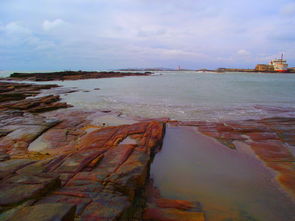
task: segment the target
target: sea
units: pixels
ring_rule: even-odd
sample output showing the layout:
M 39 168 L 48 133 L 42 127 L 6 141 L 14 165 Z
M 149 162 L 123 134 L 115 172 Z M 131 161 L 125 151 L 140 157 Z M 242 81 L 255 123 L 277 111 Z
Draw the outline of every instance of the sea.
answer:
M 114 110 L 126 115 L 148 118 L 168 117 L 174 120 L 183 120 L 220 121 L 237 120 L 258 119 L 272 117 L 295 117 L 295 74 L 242 73 L 236 72 L 226 73 L 182 71 L 164 71 L 160 72 L 156 72 L 151 76 L 136 76 L 117 78 L 93 79 L 70 81 L 51 81 L 50 83 L 55 83 L 70 88 L 78 90 L 78 92 L 62 95 L 63 100 L 73 105 L 77 108 L 92 109 Z M 0 76 L 7 76 L 13 72 L 1 71 Z M 47 84 L 49 82 L 39 82 Z

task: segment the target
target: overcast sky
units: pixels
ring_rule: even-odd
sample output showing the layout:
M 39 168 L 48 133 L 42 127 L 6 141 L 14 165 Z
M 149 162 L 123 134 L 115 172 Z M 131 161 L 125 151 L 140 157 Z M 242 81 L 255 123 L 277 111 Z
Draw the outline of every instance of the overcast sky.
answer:
M 66 69 L 79 70 L 92 70 L 135 67 L 166 67 L 175 68 L 179 65 L 184 68 L 208 68 L 227 67 L 254 68 L 257 63 L 266 63 L 271 59 L 278 57 L 283 51 L 290 66 L 295 66 L 295 0 L 144 0 L 0 0 L 0 70 L 62 70 Z

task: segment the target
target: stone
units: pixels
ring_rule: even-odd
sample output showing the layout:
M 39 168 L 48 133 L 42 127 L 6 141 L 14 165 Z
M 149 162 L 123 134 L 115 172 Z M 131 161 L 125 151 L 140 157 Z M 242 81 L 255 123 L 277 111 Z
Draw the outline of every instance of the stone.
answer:
M 80 216 L 83 211 L 88 204 L 92 202 L 92 200 L 87 198 L 75 197 L 62 195 L 58 195 L 52 194 L 54 195 L 51 195 L 42 199 L 36 203 L 36 205 L 48 203 L 60 203 L 68 205 L 75 205 L 76 207 L 76 211 L 75 215 Z
M 135 146 L 131 145 L 120 145 L 118 146 L 111 147 L 106 153 L 105 152 L 103 158 L 96 168 L 93 169 L 92 172 L 96 173 L 96 179 L 102 181 L 112 173 L 118 169 L 128 158 L 132 152 Z
M 279 140 L 279 138 L 276 133 L 272 132 L 258 132 L 254 133 L 255 132 L 251 133 L 247 133 L 246 135 L 252 139 L 254 141 L 271 140 Z
M 43 203 L 45 204 L 40 204 L 23 208 L 18 211 L 10 218 L 6 221 L 20 221 L 18 220 L 27 221 L 73 221 L 75 217 L 76 206 L 71 204 L 57 203 Z
M 81 220 L 94 221 L 99 220 L 103 221 L 107 221 L 116 220 L 121 217 L 126 209 L 131 205 L 127 197 L 123 196 L 119 196 L 121 195 L 119 193 L 115 194 L 111 193 L 100 193 L 98 197 L 86 207 L 81 216 Z
M 294 158 L 290 151 L 281 143 L 268 141 L 266 142 L 254 142 L 250 143 L 251 148 L 253 149 L 256 154 L 257 155 L 264 161 L 294 161 Z
M 188 210 L 193 208 L 194 206 L 192 202 L 184 200 L 176 200 L 170 199 L 160 198 L 155 200 L 156 205 L 161 208 L 173 208 L 183 210 Z
M 26 159 L 11 159 L 6 161 L 0 162 L 0 172 L 7 172 L 11 174 L 22 168 L 35 162 L 34 160 Z
M 144 186 L 147 178 L 148 172 L 148 165 L 151 157 L 142 150 L 135 149 L 127 160 L 122 164 L 111 174 L 105 179 L 105 183 L 109 182 L 119 191 L 127 194 L 132 201 L 135 195 L 135 191 L 136 191 L 138 187 Z
M 0 206 L 13 206 L 23 202 L 30 199 L 34 199 L 38 198 L 42 196 L 51 190 L 58 186 L 58 184 L 56 180 L 52 180 L 54 181 L 46 184 L 25 184 L 27 185 L 21 184 L 0 184 L 0 190 L 1 188 L 0 197 Z
M 181 220 L 190 221 L 205 221 L 205 216 L 203 212 L 191 212 L 175 209 L 170 208 L 166 209 L 160 208 L 149 208 L 144 211 L 143 219 L 146 220 L 168 221 L 177 221 Z
M 287 191 L 293 195 L 294 198 L 295 196 L 295 163 L 293 162 L 267 162 L 267 166 L 268 166 L 278 172 L 277 178 L 280 183 L 285 187 Z
M 143 220 L 161 220 L 165 221 L 169 220 L 174 221 L 182 220 L 203 221 L 205 220 L 205 215 L 202 210 L 201 204 L 198 202 L 192 202 L 184 200 L 170 199 L 166 198 L 162 198 L 159 190 L 153 185 L 153 181 L 150 179 L 145 188 L 145 193 L 147 197 L 147 202 L 144 209 L 143 214 Z

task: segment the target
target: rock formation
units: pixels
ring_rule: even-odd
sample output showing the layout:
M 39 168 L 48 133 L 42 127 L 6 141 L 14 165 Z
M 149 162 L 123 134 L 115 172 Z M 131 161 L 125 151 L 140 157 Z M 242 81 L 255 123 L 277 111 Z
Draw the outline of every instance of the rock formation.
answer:
M 84 71 L 65 71 L 61 72 L 39 73 L 12 73 L 8 79 L 13 80 L 23 80 L 40 81 L 69 80 L 91 79 L 98 78 L 109 78 L 114 77 L 135 76 L 147 76 L 153 74 L 150 72 L 139 73 L 137 72 L 98 72 L 94 71 L 90 72 Z

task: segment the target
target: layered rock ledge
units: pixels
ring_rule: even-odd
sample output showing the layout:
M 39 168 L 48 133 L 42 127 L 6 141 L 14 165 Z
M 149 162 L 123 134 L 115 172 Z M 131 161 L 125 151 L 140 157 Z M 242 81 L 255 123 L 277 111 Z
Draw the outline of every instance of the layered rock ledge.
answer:
M 1 130 L 6 132 L 0 137 L 0 213 L 0 220 L 18 220 L 21 216 L 23 220 L 50 220 L 54 217 L 58 220 L 118 220 L 137 220 L 133 216 L 142 208 L 136 208 L 134 204 L 143 189 L 149 174 L 149 167 L 154 154 L 161 145 L 164 133 L 164 124 L 156 121 L 143 122 L 130 125 L 124 125 L 108 127 L 103 127 L 87 125 L 87 119 L 81 119 L 90 113 L 85 114 L 73 112 L 72 118 L 76 113 L 78 119 L 73 121 L 51 120 L 41 116 L 19 111 L 3 111 L 1 115 Z M 43 148 L 38 151 L 31 151 L 34 141 L 42 135 Z
M 54 88 L 58 85 L 40 85 L 0 82 L 0 89 L 0 111 L 0 220 L 134 220 L 166 220 L 167 216 L 172 220 L 178 220 L 182 217 L 187 218 L 193 215 L 189 220 L 196 220 L 195 211 L 190 211 L 194 206 L 178 207 L 184 204 L 189 205 L 191 203 L 172 199 L 156 199 L 160 202 L 155 209 L 154 204 L 145 200 L 151 195 L 148 184 L 149 170 L 154 154 L 160 149 L 164 135 L 165 123 L 168 119 L 119 119 L 110 111 L 94 111 L 68 110 L 48 112 L 55 109 L 70 107 L 65 103 L 61 103 L 59 95 L 40 96 L 41 90 Z M 204 220 L 204 213 L 200 211 L 197 220 Z M 157 218 L 154 211 L 158 212 L 161 210 L 162 215 Z

